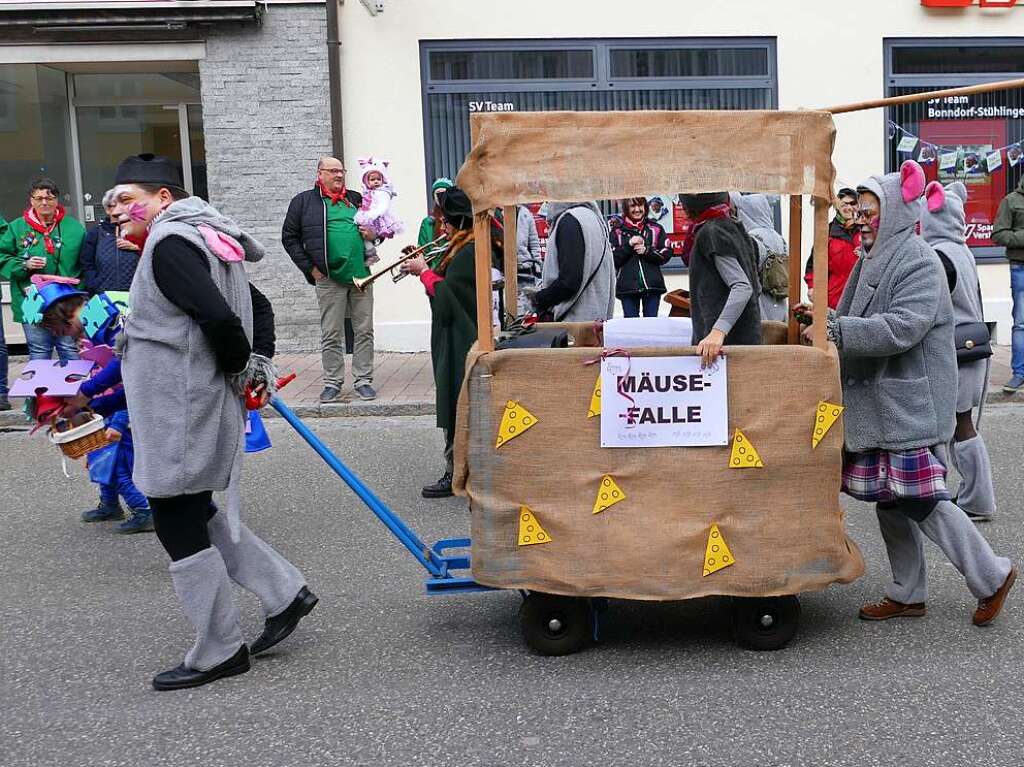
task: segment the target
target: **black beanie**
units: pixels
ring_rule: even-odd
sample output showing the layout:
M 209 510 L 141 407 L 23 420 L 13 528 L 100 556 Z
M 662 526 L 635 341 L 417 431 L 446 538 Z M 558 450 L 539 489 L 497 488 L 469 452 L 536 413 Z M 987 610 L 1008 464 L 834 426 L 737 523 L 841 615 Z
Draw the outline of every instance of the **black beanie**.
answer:
M 118 166 L 115 175 L 115 185 L 126 184 L 151 184 L 167 187 L 183 188 L 183 184 L 179 165 L 169 158 L 148 153 L 126 157 Z
M 465 192 L 458 187 L 453 187 L 441 193 L 439 202 L 444 219 L 452 226 L 458 229 L 469 229 L 473 227 L 473 215 L 471 202 Z
M 680 201 L 689 216 L 694 217 L 714 205 L 729 203 L 729 196 L 727 192 L 714 192 L 715 193 L 680 194 Z

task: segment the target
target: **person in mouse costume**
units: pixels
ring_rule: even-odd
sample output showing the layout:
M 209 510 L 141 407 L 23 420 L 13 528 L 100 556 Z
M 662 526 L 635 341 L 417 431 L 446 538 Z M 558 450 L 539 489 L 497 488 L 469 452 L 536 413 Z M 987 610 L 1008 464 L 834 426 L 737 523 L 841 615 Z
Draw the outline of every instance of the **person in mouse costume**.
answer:
M 984 323 L 983 305 L 974 255 L 966 244 L 965 204 L 968 196 L 967 187 L 959 181 L 944 188 L 937 182 L 931 182 L 926 189 L 927 209 L 922 219 L 922 237 L 938 254 L 946 271 L 952 299 L 955 325 L 979 327 Z M 975 521 L 989 520 L 995 514 L 996 502 L 989 454 L 982 436 L 976 432 L 972 411 L 982 405 L 990 366 L 986 357 L 972 360 L 958 360 L 958 381 L 956 403 L 956 427 L 951 448 L 951 458 L 961 477 L 956 503 Z
M 864 255 L 854 267 L 835 313 L 828 317 L 827 335 L 838 349 L 843 384 L 845 441 L 843 491 L 858 499 L 876 503 L 879 523 L 890 561 L 893 578 L 881 600 L 861 607 L 861 619 L 879 621 L 900 617 L 920 617 L 926 613 L 927 586 L 923 539 L 930 538 L 962 575 L 978 603 L 971 619 L 975 626 L 989 625 L 999 614 L 1018 573 L 1008 558 L 997 556 L 961 507 L 954 504 L 945 483 L 947 444 L 954 434 L 957 393 L 957 368 L 954 341 L 954 312 L 944 268 L 934 250 L 914 230 L 922 214 L 925 175 L 920 165 L 907 160 L 899 172 L 869 178 L 858 189 L 858 221 Z M 796 312 L 809 312 L 804 304 Z
M 176 166 L 167 158 L 146 154 L 126 158 L 117 168 L 114 218 L 126 234 L 146 240 L 130 293 L 131 314 L 123 327 L 122 376 L 135 439 L 134 482 L 150 500 L 156 534 L 170 557 L 170 572 L 177 596 L 198 637 L 180 665 L 153 678 L 153 686 L 160 691 L 193 687 L 250 670 L 250 653 L 241 632 L 231 581 L 259 596 L 265 617 L 264 632 L 251 646 L 251 654 L 265 651 L 290 634 L 317 602 L 300 571 L 238 520 L 238 479 L 245 438 L 243 395 L 247 388 L 263 392 L 264 401 L 273 394 L 274 370 L 270 360 L 253 349 L 267 349 L 269 301 L 260 303 L 256 315 L 244 264 L 262 259 L 263 247 L 202 199 L 186 195 Z M 212 501 L 212 492 L 227 490 L 227 501 L 219 511 Z

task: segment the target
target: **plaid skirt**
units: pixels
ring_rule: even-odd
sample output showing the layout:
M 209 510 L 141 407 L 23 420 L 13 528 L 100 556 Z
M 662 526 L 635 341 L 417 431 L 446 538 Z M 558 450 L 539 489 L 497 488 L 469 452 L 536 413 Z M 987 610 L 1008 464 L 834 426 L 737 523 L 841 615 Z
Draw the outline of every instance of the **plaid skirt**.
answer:
M 842 490 L 852 497 L 869 502 L 890 502 L 902 499 L 938 500 L 950 500 L 951 496 L 945 484 L 946 468 L 930 448 L 920 448 L 906 451 L 875 451 L 863 453 L 845 453 L 842 474 Z

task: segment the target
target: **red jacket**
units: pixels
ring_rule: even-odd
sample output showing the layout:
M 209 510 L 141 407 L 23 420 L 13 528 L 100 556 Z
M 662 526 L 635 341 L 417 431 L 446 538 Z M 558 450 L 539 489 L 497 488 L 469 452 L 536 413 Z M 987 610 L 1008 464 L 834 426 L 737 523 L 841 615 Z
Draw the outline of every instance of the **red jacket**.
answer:
M 855 230 L 846 229 L 838 220 L 833 220 L 830 228 L 828 246 L 828 308 L 836 309 L 850 275 L 858 259 L 857 251 L 860 247 L 860 233 Z M 813 257 L 808 261 L 805 273 L 805 281 L 809 289 L 814 289 Z

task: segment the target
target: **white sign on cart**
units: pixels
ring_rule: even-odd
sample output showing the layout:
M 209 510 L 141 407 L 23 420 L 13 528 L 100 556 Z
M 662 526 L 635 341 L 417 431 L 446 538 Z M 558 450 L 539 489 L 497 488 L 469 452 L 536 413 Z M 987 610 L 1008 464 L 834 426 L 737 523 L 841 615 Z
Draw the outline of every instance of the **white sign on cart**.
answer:
M 688 446 L 723 446 L 729 443 L 728 426 L 727 367 L 726 357 L 720 357 L 712 367 L 702 370 L 700 358 L 694 356 L 658 357 L 610 356 L 602 361 L 601 447 L 634 448 Z

